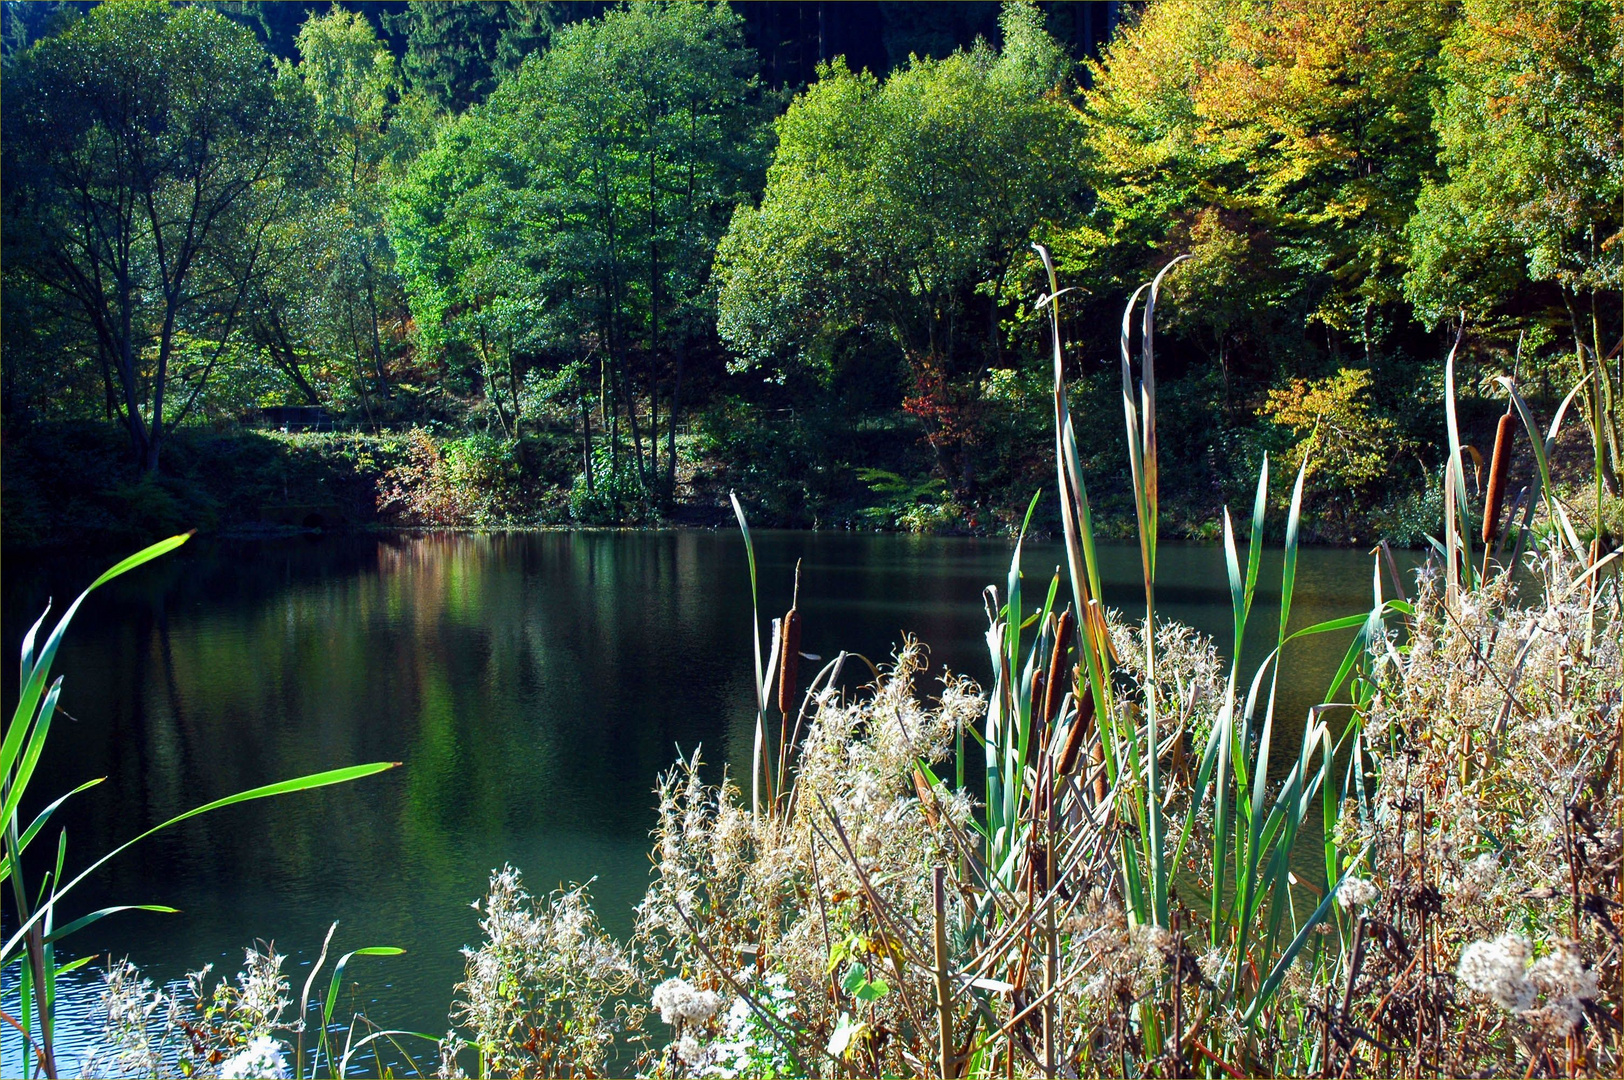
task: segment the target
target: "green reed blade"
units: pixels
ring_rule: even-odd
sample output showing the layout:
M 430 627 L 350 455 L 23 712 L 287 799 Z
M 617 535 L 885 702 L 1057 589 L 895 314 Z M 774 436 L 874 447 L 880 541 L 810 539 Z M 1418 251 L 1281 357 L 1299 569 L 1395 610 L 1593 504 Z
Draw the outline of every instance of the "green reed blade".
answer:
M 189 810 L 145 831 L 115 848 L 92 863 L 65 886 L 53 889 L 52 900 L 59 900 L 100 867 L 135 844 L 156 833 L 189 819 L 214 810 L 255 800 L 348 782 L 398 767 L 400 762 L 380 762 L 331 770 L 266 785 L 209 802 Z M 29 930 L 41 920 L 44 911 L 36 911 L 6 941 L 0 952 L 0 967 L 11 962 Z
M 1460 437 L 1456 401 L 1455 362 L 1464 336 L 1465 322 L 1463 315 L 1461 328 L 1446 359 L 1445 372 L 1445 401 L 1446 425 L 1450 455 L 1449 464 L 1453 466 L 1452 479 L 1446 466 L 1446 483 L 1453 494 L 1454 512 L 1446 522 L 1446 538 L 1451 559 L 1461 559 L 1465 588 L 1474 588 L 1475 571 L 1472 549 L 1472 534 L 1469 499 L 1465 483 L 1463 451 Z
M 40 812 L 20 837 L 17 846 L 19 852 L 25 850 L 48 821 L 52 814 L 69 798 L 103 782 L 107 778 L 98 777 L 82 784 L 55 800 Z M 0 881 L 4 881 L 9 868 L 9 854 L 7 870 L 0 873 Z
M 179 913 L 179 909 L 163 905 L 142 904 L 112 906 L 97 910 L 50 932 L 45 934 L 43 940 L 47 943 L 53 943 L 67 937 L 81 929 L 98 921 L 106 916 L 125 911 L 145 911 L 170 914 Z
M 1498 380 L 1507 388 L 1509 396 L 1525 427 L 1540 476 L 1542 494 L 1553 522 L 1560 530 L 1577 558 L 1582 562 L 1585 557 L 1582 546 L 1555 493 L 1550 471 L 1549 461 L 1566 412 L 1591 376 L 1587 374 L 1579 380 L 1562 401 L 1554 416 L 1547 435 L 1542 438 L 1531 410 L 1510 379 L 1502 376 Z
M 29 667 L 27 677 L 20 680 L 18 702 L 14 710 L 12 721 L 0 743 L 0 777 L 10 778 L 25 732 L 31 723 L 49 675 L 50 668 L 66 630 L 76 612 L 91 592 L 122 574 L 181 546 L 192 534 L 187 533 L 156 543 L 125 559 L 101 575 L 73 601 L 56 624 L 39 654 Z M 33 635 L 32 630 L 24 646 L 24 656 L 31 658 Z

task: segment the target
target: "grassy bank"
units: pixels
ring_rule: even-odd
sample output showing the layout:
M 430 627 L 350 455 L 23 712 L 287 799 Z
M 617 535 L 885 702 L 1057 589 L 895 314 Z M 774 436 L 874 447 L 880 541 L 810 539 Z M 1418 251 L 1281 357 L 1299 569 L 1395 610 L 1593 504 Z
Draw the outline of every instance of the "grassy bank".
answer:
M 9 552 L 73 547 L 115 551 L 188 529 L 229 533 L 378 524 L 531 525 L 568 521 L 569 449 L 543 434 L 510 445 L 478 436 L 446 437 L 418 429 L 396 433 L 295 433 L 240 429 L 225 432 L 185 429 L 173 433 L 157 472 L 141 476 L 130 465 L 128 439 L 109 424 L 34 424 L 6 434 L 4 460 L 4 544 Z M 455 502 L 455 513 L 433 512 L 435 498 Z

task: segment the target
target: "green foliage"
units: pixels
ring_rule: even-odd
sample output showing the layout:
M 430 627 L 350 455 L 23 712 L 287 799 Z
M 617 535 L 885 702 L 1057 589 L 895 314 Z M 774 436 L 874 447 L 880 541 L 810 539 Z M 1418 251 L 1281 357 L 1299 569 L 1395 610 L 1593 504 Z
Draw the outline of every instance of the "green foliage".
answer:
M 1624 399 L 1624 356 L 1609 369 L 1610 318 L 1597 311 L 1603 295 L 1624 291 L 1624 10 L 1614 3 L 1475 1 L 1464 4 L 1462 16 L 1444 44 L 1442 66 L 1446 81 L 1434 121 L 1446 175 L 1422 189 L 1408 232 L 1413 266 L 1403 283 L 1419 314 L 1435 323 L 1460 311 L 1507 334 L 1541 328 L 1569 340 L 1581 375 L 1592 376 L 1585 395 L 1594 448 L 1598 515 L 1604 483 L 1609 494 L 1618 495 L 1621 465 L 1620 401 Z M 1545 358 L 1530 352 L 1531 367 Z
M 1026 9 L 1013 4 L 1006 15 L 1006 44 L 1001 54 L 984 45 L 940 60 L 918 59 L 883 82 L 838 63 L 820 68 L 820 76 L 778 122 L 778 145 L 760 208 L 741 207 L 718 253 L 719 329 L 744 365 L 827 367 L 836 341 L 868 324 L 877 323 L 911 361 L 963 362 L 973 371 L 992 363 L 999 349 L 997 320 L 1013 306 L 1006 277 L 1024 266 L 1026 243 L 1034 231 L 1072 212 L 1082 192 L 1074 162 L 1081 128 L 1061 92 L 1062 54 Z
M 7 552 L 62 547 L 105 549 L 144 543 L 183 528 L 234 530 L 264 528 L 282 519 L 278 509 L 289 505 L 323 508 L 322 513 L 356 524 L 374 520 L 377 478 L 405 457 L 405 437 L 331 434 L 223 433 L 187 428 L 172 434 L 163 471 L 143 477 L 131 475 L 123 434 L 111 427 L 74 424 L 37 424 L 7 435 L 5 514 L 0 519 Z M 302 513 L 290 523 L 300 525 Z
M 735 354 L 734 370 L 759 367 L 779 376 L 805 374 L 826 384 L 839 376 L 838 363 L 857 339 L 871 355 L 886 346 L 907 362 L 917 387 L 904 407 L 921 419 L 941 477 L 962 497 L 971 495 L 978 387 L 987 370 L 1007 367 L 1005 321 L 1019 316 L 1016 283 L 1028 269 L 1028 240 L 1073 217 L 1083 200 L 1079 115 L 1066 98 L 1069 64 L 1030 6 L 1011 4 L 1005 7 L 1003 51 L 982 44 L 939 60 L 917 58 L 882 81 L 837 62 L 819 69 L 819 78 L 778 121 L 778 146 L 759 207 L 741 207 L 717 253 L 718 329 Z
M 1425 317 L 1435 322 L 1465 307 L 1477 318 L 1501 312 L 1529 282 L 1553 282 L 1574 294 L 1620 289 L 1624 250 L 1616 237 L 1624 218 L 1624 13 L 1610 3 L 1470 1 L 1442 47 L 1444 85 L 1434 121 L 1445 175 L 1425 184 L 1409 234 L 1414 255 L 1405 288 Z
M 1308 478 L 1322 477 L 1337 489 L 1355 492 L 1371 487 L 1391 472 L 1396 453 L 1401 449 L 1393 420 L 1373 410 L 1369 395 L 1371 376 L 1369 370 L 1345 368 L 1322 380 L 1293 379 L 1283 388 L 1271 389 L 1259 412 L 1277 426 L 1290 430 L 1297 440 L 1287 458 L 1292 466 L 1305 466 Z
M 625 441 L 640 486 L 650 493 L 674 486 L 675 430 L 686 351 L 708 323 L 709 260 L 728 216 L 753 186 L 764 148 L 760 97 L 737 17 L 725 7 L 640 2 L 559 31 L 548 50 L 527 60 L 488 100 L 445 129 L 394 190 L 390 223 L 423 349 L 448 356 L 460 345 L 472 359 L 504 431 L 517 432 L 525 370 L 531 363 L 591 363 L 596 370 L 601 425 L 617 448 Z M 645 388 L 650 398 L 648 430 L 641 429 L 636 399 Z M 661 467 L 659 404 L 666 399 L 665 462 Z M 594 439 L 583 409 L 582 443 Z
M 7 62 L 4 108 L 4 205 L 8 279 L 20 271 L 56 295 L 78 327 L 81 353 L 97 366 L 143 470 L 154 469 L 165 429 L 185 418 L 211 373 L 212 361 L 182 367 L 174 352 L 177 333 L 188 332 L 224 344 L 240 319 L 248 286 L 275 240 L 271 229 L 291 200 L 289 168 L 300 145 L 301 102 L 289 79 L 274 78 L 252 33 L 204 8 L 133 2 L 104 5 Z
M 1256 337 L 1299 329 L 1304 316 L 1369 348 L 1381 348 L 1399 291 L 1405 248 L 1398 242 L 1422 180 L 1435 171 L 1428 99 L 1437 84 L 1433 59 L 1449 22 L 1449 9 L 1435 5 L 1346 3 L 1153 4 L 1114 41 L 1094 70 L 1095 87 L 1087 96 L 1089 160 L 1100 202 L 1095 221 L 1065 244 L 1066 259 L 1124 281 L 1169 246 L 1195 249 L 1198 257 L 1174 280 L 1195 304 L 1185 319 L 1201 320 L 1220 348 L 1234 335 Z
M 873 468 L 859 468 L 856 474 L 880 502 L 861 511 L 864 518 L 883 528 L 896 528 L 915 533 L 934 532 L 956 523 L 961 518 L 960 509 L 941 499 L 945 484 L 941 479 L 928 476 L 909 481 L 895 473 Z
M 481 521 L 563 520 L 573 499 L 583 520 L 619 520 L 719 500 L 717 483 L 739 485 L 775 525 L 853 520 L 874 507 L 857 468 L 940 481 L 947 495 L 885 516 L 921 528 L 945 514 L 973 529 L 1010 528 L 1050 465 L 1036 452 L 1051 406 L 1030 292 L 1032 238 L 1051 240 L 1077 310 L 1063 329 L 1084 461 L 1114 461 L 1119 452 L 1110 364 L 1116 316 L 1104 305 L 1176 251 L 1191 255 L 1166 281 L 1161 467 L 1169 531 L 1212 541 L 1217 507 L 1249 487 L 1262 453 L 1300 447 L 1311 428 L 1269 417 L 1320 387 L 1351 437 L 1324 441 L 1303 526 L 1316 539 L 1351 540 L 1427 512 L 1421 474 L 1444 453 L 1436 410 L 1409 407 L 1435 382 L 1439 326 L 1464 310 L 1471 329 L 1460 357 L 1465 437 L 1475 439 L 1496 376 L 1514 374 L 1541 400 L 1585 378 L 1577 405 L 1592 434 L 1585 530 L 1598 532 L 1619 492 L 1624 174 L 1624 17 L 1609 3 L 1162 0 L 1130 9 L 1082 80 L 1045 22 L 1078 30 L 1094 18 L 1035 5 L 885 6 L 876 17 L 895 68 L 881 77 L 836 61 L 792 101 L 764 92 L 758 72 L 803 71 L 809 55 L 773 39 L 800 17 L 646 0 L 621 6 L 415 2 L 392 23 L 402 60 L 377 32 L 378 5 L 5 5 L 4 261 L 0 271 L 0 402 L 11 441 L 32 421 L 121 424 L 137 470 L 153 472 L 169 430 L 194 425 L 227 434 L 255 405 L 321 404 L 347 426 L 487 430 L 510 442 L 523 485 L 480 474 L 514 503 L 473 513 Z M 70 500 L 93 514 L 80 532 L 108 535 L 126 512 L 135 530 L 239 516 L 186 453 L 156 484 L 130 484 L 121 460 Z M 8 536 L 44 536 L 66 519 L 38 511 L 27 479 L 56 467 L 24 462 L 8 486 Z M 1096 492 L 1103 533 L 1131 534 L 1132 485 L 1110 470 Z M 699 473 L 678 472 L 687 417 L 705 458 Z M 614 466 L 606 502 L 587 480 L 604 454 Z
M 407 524 L 458 527 L 489 525 L 504 521 L 506 509 L 519 503 L 516 488 L 520 476 L 513 443 L 478 432 L 459 439 L 441 441 L 420 427 L 409 434 L 405 461 L 385 474 L 378 482 L 378 510 L 383 517 Z
M 646 494 L 627 454 L 614 455 L 608 445 L 600 443 L 594 448 L 590 481 L 586 472 L 578 473 L 570 489 L 568 502 L 570 519 L 583 525 L 610 526 L 641 524 L 649 519 L 650 511 Z
M 456 113 L 487 98 L 504 72 L 517 68 L 524 56 L 545 46 L 554 28 L 549 4 L 540 0 L 461 0 L 455 3 L 411 0 L 406 11 L 395 17 L 397 33 L 403 30 L 408 41 L 403 66 L 411 86 Z
M 369 415 L 376 412 L 375 397 L 390 398 L 389 359 L 398 354 L 404 333 L 405 301 L 384 224 L 384 184 L 401 171 L 427 137 L 420 101 L 404 97 L 394 57 L 362 15 L 336 11 L 308 19 L 297 34 L 298 65 L 283 64 L 284 76 L 297 79 L 308 98 L 315 149 L 298 209 L 282 227 L 288 256 L 278 260 L 254 289 L 247 329 L 265 367 L 283 377 L 287 393 L 300 403 L 359 404 Z

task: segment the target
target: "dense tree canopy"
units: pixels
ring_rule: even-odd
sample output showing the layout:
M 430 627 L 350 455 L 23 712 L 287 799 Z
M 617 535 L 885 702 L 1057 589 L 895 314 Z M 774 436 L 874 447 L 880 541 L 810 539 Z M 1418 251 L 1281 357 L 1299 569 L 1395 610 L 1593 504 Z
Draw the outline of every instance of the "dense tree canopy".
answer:
M 1557 330 L 1583 321 L 1589 354 L 1607 352 L 1580 311 L 1579 290 L 1617 291 L 1621 79 L 1617 5 L 1484 3 L 1445 5 L 1339 0 L 1332 3 L 1190 2 L 1152 4 L 1118 35 L 1092 70 L 1094 89 L 1086 95 L 1088 166 L 1099 200 L 1093 218 L 1061 245 L 1069 271 L 1117 295 L 1177 252 L 1194 256 L 1175 276 L 1171 320 L 1206 363 L 1195 363 L 1189 385 L 1198 387 L 1207 362 L 1218 368 L 1225 410 L 1250 404 L 1278 430 L 1301 430 L 1279 411 L 1304 378 L 1320 377 L 1378 420 L 1398 419 L 1410 446 L 1436 446 L 1436 433 L 1416 428 L 1408 406 L 1447 344 L 1434 330 L 1453 332 L 1462 310 L 1498 370 L 1510 371 L 1519 331 L 1530 331 L 1519 368 L 1525 376 L 1571 369 L 1551 346 Z M 1612 393 L 1603 378 L 1592 385 L 1600 400 Z
M 1025 298 L 1019 283 L 1033 237 L 1079 211 L 1083 192 L 1077 158 L 1082 127 L 1063 95 L 1069 64 L 1032 8 L 1012 7 L 1005 15 L 1003 52 L 985 45 L 938 60 L 918 59 L 883 82 L 839 64 L 823 68 L 818 82 L 796 101 L 778 124 L 779 143 L 760 206 L 740 208 L 718 254 L 719 329 L 745 365 L 787 362 L 825 371 L 848 338 L 876 329 L 908 362 L 918 385 L 918 410 L 929 419 L 931 440 L 947 462 L 964 436 L 950 401 L 1003 361 L 1004 321 Z
M 247 325 L 248 338 L 270 366 L 286 377 L 309 405 L 358 398 L 365 410 L 373 411 L 373 395 L 390 396 L 390 381 L 385 369 L 387 341 L 401 338 L 403 297 L 393 270 L 394 254 L 382 220 L 384 183 L 403 169 L 423 135 L 422 102 L 404 101 L 394 57 L 362 15 L 335 11 L 308 19 L 297 34 L 298 65 L 284 65 L 285 75 L 297 79 L 306 96 L 316 150 L 297 209 L 284 226 L 290 249 L 257 285 Z
M 491 395 L 503 429 L 517 427 L 521 411 L 521 356 L 595 367 L 598 405 L 610 433 L 611 468 L 618 468 L 622 412 L 639 483 L 650 491 L 674 482 L 674 419 L 680 407 L 685 347 L 708 326 L 708 270 L 711 254 L 732 208 L 753 188 L 765 148 L 759 96 L 737 17 L 723 6 L 639 3 L 560 31 L 551 49 L 530 59 L 486 102 L 446 129 L 395 193 L 393 222 L 420 335 L 430 348 L 471 348 L 490 387 L 506 386 L 507 403 Z M 582 402 L 585 483 L 593 485 L 592 437 Z M 647 450 L 633 401 L 647 393 Z M 666 410 L 666 463 L 660 467 L 659 426 L 662 399 Z
M 545 46 L 554 27 L 550 5 L 540 0 L 476 0 L 460 3 L 413 0 L 398 21 L 408 40 L 403 69 L 413 85 L 446 107 L 458 112 L 488 96 L 503 72 L 515 69 L 524 56 Z
M 1470 316 L 1512 332 L 1533 328 L 1570 341 L 1579 374 L 1594 374 L 1587 393 L 1591 420 L 1605 444 L 1603 476 L 1616 492 L 1621 458 L 1617 400 L 1624 392 L 1624 362 L 1603 334 L 1604 317 L 1596 308 L 1624 286 L 1624 9 L 1617 3 L 1470 1 L 1443 47 L 1445 85 L 1435 121 L 1445 175 L 1423 187 L 1409 229 L 1413 255 L 1404 287 L 1423 318 L 1436 321 L 1465 308 Z
M 879 521 L 913 527 L 1009 524 L 1042 482 L 1047 360 L 1031 302 L 1046 287 L 1029 244 L 1049 243 L 1062 273 L 1066 354 L 1080 415 L 1116 414 L 1116 334 L 1122 297 L 1175 254 L 1192 255 L 1168 280 L 1159 344 L 1163 481 L 1171 521 L 1203 522 L 1250 481 L 1262 453 L 1310 458 L 1309 529 L 1343 538 L 1378 529 L 1414 541 L 1433 528 L 1442 433 L 1423 401 L 1464 314 L 1461 411 L 1469 428 L 1504 409 L 1495 376 L 1515 372 L 1528 394 L 1556 399 L 1577 381 L 1601 483 L 1618 490 L 1624 364 L 1624 17 L 1617 4 L 1574 0 L 1162 0 L 1143 5 L 601 2 L 282 4 L 0 4 L 5 84 L 0 408 L 8 434 L 42 426 L 124 427 L 135 473 L 155 475 L 160 445 L 176 426 L 233 433 L 290 404 L 352 430 L 416 429 L 414 465 L 384 487 L 410 506 L 479 506 L 481 519 L 624 521 L 718 502 L 730 486 L 757 500 L 777 522 Z M 1101 422 L 1078 430 L 1084 466 L 1119 458 L 1120 425 Z M 1128 494 L 1109 471 L 1093 486 L 1106 518 Z
M 1179 318 L 1211 340 L 1211 350 L 1226 362 L 1235 351 L 1262 359 L 1300 336 L 1304 321 L 1324 325 L 1338 348 L 1357 348 L 1367 364 L 1396 322 L 1408 320 L 1399 290 L 1407 255 L 1404 228 L 1423 180 L 1437 171 L 1429 101 L 1438 84 L 1435 59 L 1451 10 L 1441 5 L 1338 0 L 1334 3 L 1187 3 L 1154 5 L 1114 43 L 1095 73 L 1096 90 L 1088 96 L 1090 165 L 1100 200 L 1096 221 L 1068 246 L 1067 256 L 1126 285 L 1176 250 L 1192 252 Z
M 25 274 L 68 304 L 68 317 L 82 327 L 143 470 L 156 469 L 165 425 L 180 422 L 196 400 L 237 323 L 289 196 L 288 167 L 308 132 L 297 95 L 273 76 L 253 35 L 218 15 L 198 8 L 134 2 L 102 6 L 18 57 L 6 72 L 4 186 L 8 273 Z M 182 348 L 190 338 L 217 343 L 195 353 Z

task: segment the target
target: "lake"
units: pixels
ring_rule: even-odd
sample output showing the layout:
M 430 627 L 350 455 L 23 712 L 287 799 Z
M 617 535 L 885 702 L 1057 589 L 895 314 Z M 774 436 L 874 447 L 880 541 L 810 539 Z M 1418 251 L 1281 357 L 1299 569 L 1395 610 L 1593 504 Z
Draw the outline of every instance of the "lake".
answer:
M 60 716 L 32 790 L 39 804 L 96 775 L 108 779 L 64 808 L 70 871 L 145 828 L 206 800 L 304 773 L 370 761 L 401 761 L 404 767 L 351 784 L 251 804 L 195 819 L 124 854 L 80 889 L 70 914 L 113 903 L 167 903 L 182 914 L 118 914 L 67 941 L 66 955 L 126 954 L 156 980 L 171 979 L 209 962 L 231 975 L 256 937 L 286 953 L 295 995 L 331 921 L 340 921 L 333 953 L 376 944 L 403 947 L 404 957 L 355 959 L 346 978 L 361 987 L 356 1002 L 380 1025 L 441 1034 L 463 963 L 459 950 L 479 938 L 474 910 L 492 868 L 513 863 L 533 893 L 589 878 L 605 926 L 623 937 L 648 878 L 655 775 L 701 743 L 707 761 L 747 777 L 753 720 L 749 577 L 737 531 L 615 532 L 342 534 L 254 542 L 196 541 L 93 596 L 69 632 L 55 670 L 66 676 Z M 1005 580 L 1011 540 L 766 531 L 755 534 L 764 621 L 789 607 L 795 563 L 801 559 L 802 649 L 831 658 L 843 648 L 882 661 L 906 631 L 930 646 L 933 667 L 989 679 L 981 589 Z M 1230 644 L 1228 592 L 1220 549 L 1169 545 L 1161 549 L 1158 610 Z M 15 657 L 22 632 L 54 594 L 58 610 L 109 562 L 66 559 L 4 564 L 3 621 L 7 706 L 16 700 Z M 1292 625 L 1369 609 L 1372 561 L 1361 551 L 1316 549 L 1302 555 Z M 1348 634 L 1308 639 L 1288 659 L 1280 709 L 1294 733 L 1341 658 Z M 1137 547 L 1103 547 L 1106 602 L 1127 612 L 1143 611 Z M 1039 599 L 1062 555 L 1058 542 L 1026 545 L 1027 597 Z M 80 1040 L 95 990 L 82 980 L 65 1022 L 64 1043 Z M 1259 608 L 1278 602 L 1278 556 L 1265 563 Z M 3 1041 L 7 1076 L 21 1057 L 15 1037 Z

